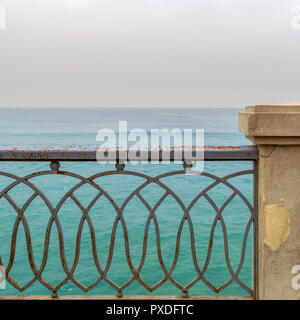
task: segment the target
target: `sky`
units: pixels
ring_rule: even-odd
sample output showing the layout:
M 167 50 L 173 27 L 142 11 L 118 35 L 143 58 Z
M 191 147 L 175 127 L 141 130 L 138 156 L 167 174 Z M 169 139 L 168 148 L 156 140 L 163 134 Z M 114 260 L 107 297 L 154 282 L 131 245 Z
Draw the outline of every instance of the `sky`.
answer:
M 5 8 L 5 29 L 0 27 L 0 107 L 126 107 L 145 108 L 174 107 L 178 108 L 197 107 L 241 107 L 254 104 L 295 101 L 300 101 L 300 0 L 130 0 L 0 0 L 0 7 Z

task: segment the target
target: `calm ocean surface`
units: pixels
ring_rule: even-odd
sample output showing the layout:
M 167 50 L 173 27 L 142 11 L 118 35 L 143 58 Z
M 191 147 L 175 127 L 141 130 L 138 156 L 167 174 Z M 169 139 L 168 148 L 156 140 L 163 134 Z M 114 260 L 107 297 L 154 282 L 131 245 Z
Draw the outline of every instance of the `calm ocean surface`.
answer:
M 238 130 L 238 109 L 80 109 L 0 109 L 0 146 L 97 146 L 96 136 L 98 129 L 109 128 L 117 130 L 119 120 L 128 120 L 128 129 L 141 128 L 147 130 L 154 128 L 205 129 L 205 145 L 245 145 L 250 144 Z M 162 254 L 166 267 L 170 268 L 174 258 L 175 246 L 178 229 L 183 213 L 178 204 L 172 197 L 168 196 L 156 212 L 160 230 Z M 229 238 L 229 253 L 233 269 L 236 269 L 240 261 L 243 236 L 250 214 L 244 202 L 236 196 L 223 212 Z M 102 269 L 107 264 L 111 232 L 116 213 L 108 201 L 102 196 L 90 210 L 90 216 L 95 228 L 98 256 Z M 123 213 L 128 227 L 130 251 L 134 266 L 137 268 L 141 260 L 145 224 L 149 213 L 139 199 L 133 197 Z M 206 258 L 211 226 L 216 214 L 206 199 L 200 199 L 190 212 L 194 227 L 197 258 L 201 269 Z M 30 228 L 35 263 L 38 268 L 42 262 L 45 233 L 50 214 L 42 200 L 38 196 L 24 212 Z M 58 215 L 64 231 L 64 241 L 67 263 L 71 269 L 74 259 L 77 230 L 82 213 L 76 204 L 69 198 L 63 205 Z M 218 221 L 215 231 L 211 261 L 204 276 L 217 287 L 230 278 L 225 259 L 223 233 Z M 99 276 L 93 260 L 89 228 L 85 221 L 82 234 L 79 262 L 74 275 L 83 285 L 88 285 L 97 280 Z M 181 175 L 167 178 L 162 181 L 177 193 L 186 206 L 206 186 L 213 180 L 201 176 Z M 184 223 L 180 244 L 179 259 L 172 276 L 184 286 L 197 276 L 192 259 L 188 224 Z M 0 200 L 0 253 L 3 265 L 7 266 L 10 254 L 11 236 L 17 214 L 3 196 Z M 129 176 L 107 176 L 96 180 L 115 200 L 120 206 L 129 194 L 145 180 Z M 48 176 L 30 179 L 34 184 L 40 188 L 54 205 L 79 181 L 75 179 L 63 176 Z M 126 260 L 122 226 L 119 222 L 117 230 L 114 253 L 108 277 L 120 286 L 132 276 Z M 18 232 L 15 259 L 10 275 L 23 286 L 32 279 L 33 275 L 28 260 L 24 229 L 20 223 Z M 148 239 L 147 256 L 140 276 L 152 286 L 164 277 L 157 255 L 154 223 L 151 221 Z M 53 224 L 51 234 L 48 261 L 42 276 L 55 286 L 62 281 L 66 276 L 60 262 L 57 230 Z M 49 170 L 49 163 L 0 162 L 0 171 L 12 173 L 21 176 L 38 171 Z M 67 162 L 61 164 L 61 170 L 73 172 L 88 177 L 96 173 L 114 169 L 114 165 L 91 163 L 75 163 Z M 221 176 L 237 171 L 252 168 L 252 162 L 206 162 L 204 171 Z M 125 167 L 151 176 L 170 171 L 181 170 L 182 166 L 175 164 L 168 165 L 140 164 Z M 251 258 L 252 252 L 251 231 L 248 238 L 245 261 L 239 278 L 251 287 Z M 21 208 L 33 193 L 28 187 L 19 185 L 8 193 Z M 230 180 L 237 187 L 252 201 L 252 176 L 242 176 Z M 224 186 L 218 186 L 208 192 L 219 207 L 233 193 Z M 164 192 L 157 186 L 150 185 L 140 192 L 153 207 Z M 84 186 L 74 193 L 86 207 L 98 193 L 91 187 Z M 153 294 L 176 295 L 181 292 L 168 280 Z M 189 291 L 191 295 L 209 295 L 214 293 L 201 280 Z M 89 294 L 113 294 L 117 292 L 102 280 Z M 136 280 L 124 290 L 124 294 L 149 294 Z M 59 291 L 59 294 L 84 294 L 69 280 Z M 226 295 L 247 295 L 246 291 L 234 283 L 220 293 Z M 24 294 L 49 294 L 48 290 L 36 281 Z M 21 294 L 8 283 L 2 294 Z M 0 181 L 1 190 L 11 183 L 12 179 L 1 176 Z

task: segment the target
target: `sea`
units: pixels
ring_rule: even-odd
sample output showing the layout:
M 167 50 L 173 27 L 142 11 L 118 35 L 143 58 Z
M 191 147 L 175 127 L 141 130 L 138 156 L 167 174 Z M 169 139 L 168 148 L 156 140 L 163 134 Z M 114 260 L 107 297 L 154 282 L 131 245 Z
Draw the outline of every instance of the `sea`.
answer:
M 160 261 L 167 271 L 172 267 L 173 281 L 163 281 L 152 294 L 137 280 L 128 282 L 133 276 L 128 264 L 124 235 L 124 225 L 119 221 L 116 229 L 113 247 L 111 235 L 118 214 L 106 197 L 101 196 L 90 209 L 89 216 L 95 233 L 96 251 L 100 265 L 110 280 L 98 281 L 100 276 L 93 257 L 90 226 L 86 219 L 83 225 L 80 242 L 76 247 L 77 233 L 83 213 L 79 206 L 69 196 L 59 210 L 58 216 L 63 232 L 64 255 L 70 271 L 76 264 L 73 274 L 76 281 L 68 278 L 61 262 L 58 232 L 56 224 L 52 225 L 46 265 L 42 273 L 43 279 L 55 287 L 67 278 L 66 282 L 58 291 L 58 295 L 115 295 L 117 290 L 110 284 L 124 285 L 123 295 L 180 295 L 181 291 L 174 283 L 186 286 L 198 278 L 191 248 L 191 232 L 186 219 L 178 240 L 178 233 L 183 215 L 182 208 L 173 196 L 168 195 L 155 211 L 156 220 L 159 227 L 159 245 L 157 241 L 157 229 L 152 219 L 148 228 L 146 247 L 144 241 L 145 228 L 150 210 L 136 195 L 128 202 L 122 214 L 128 231 L 128 249 L 132 264 L 139 273 L 139 277 L 151 287 L 166 277 Z M 0 147 L 61 146 L 97 146 L 96 138 L 98 130 L 109 128 L 118 131 L 119 121 L 127 121 L 128 130 L 139 128 L 148 132 L 152 129 L 204 129 L 204 145 L 224 145 L 238 146 L 251 144 L 238 129 L 238 113 L 243 110 L 236 108 L 151 109 L 139 108 L 47 108 L 0 108 Z M 26 286 L 34 277 L 27 250 L 26 233 L 30 235 L 35 267 L 39 269 L 45 257 L 45 236 L 51 213 L 41 198 L 37 196 L 23 212 L 27 223 L 18 222 L 18 215 L 12 204 L 1 193 L 0 204 L 0 255 L 3 266 L 9 269 L 9 276 L 21 286 Z M 236 271 L 241 261 L 243 237 L 251 214 L 241 197 L 235 196 L 222 213 L 228 236 L 228 252 L 232 269 Z M 207 199 L 201 197 L 189 212 L 193 225 L 197 267 L 202 269 L 207 258 L 210 236 L 216 212 Z M 215 228 L 209 262 L 204 274 L 205 278 L 217 288 L 231 279 L 225 257 L 223 228 L 219 220 Z M 172 190 L 186 207 L 207 186 L 215 180 L 204 176 L 179 174 L 163 178 L 162 182 Z M 129 175 L 105 175 L 94 180 L 120 207 L 132 192 L 144 182 L 145 178 Z M 44 175 L 30 178 L 55 207 L 70 189 L 80 181 L 76 178 L 64 175 Z M 15 180 L 2 174 L 9 173 L 22 177 L 35 172 L 50 170 L 49 162 L 10 162 L 0 161 L 0 192 Z M 115 165 L 95 162 L 62 162 L 60 169 L 86 178 L 98 173 L 115 170 Z M 207 161 L 204 165 L 204 171 L 219 177 L 238 171 L 252 169 L 252 163 L 247 161 Z M 157 164 L 139 163 L 126 165 L 126 169 L 153 177 L 163 173 L 182 170 L 182 164 Z M 22 293 L 7 281 L 0 288 L 0 295 L 49 295 L 50 291 L 36 279 Z M 246 253 L 239 275 L 240 280 L 251 288 L 252 284 L 252 227 L 246 241 Z M 33 194 L 33 190 L 23 184 L 18 184 L 7 193 L 20 209 Z M 253 199 L 252 174 L 233 178 L 229 181 L 239 189 L 251 204 Z M 141 190 L 141 194 L 150 206 L 154 207 L 166 191 L 160 186 L 153 183 Z M 219 208 L 232 195 L 232 190 L 224 185 L 218 184 L 207 193 Z M 99 192 L 90 185 L 85 184 L 73 193 L 86 209 Z M 189 290 L 189 295 L 216 295 L 202 280 L 197 280 Z M 239 284 L 234 281 L 218 295 L 250 295 Z M 76 285 L 77 281 L 86 286 L 97 283 L 89 292 L 85 292 Z M 12 250 L 12 231 L 17 230 L 15 250 Z M 158 254 L 158 244 L 161 249 L 161 261 Z M 75 262 L 76 249 L 80 258 Z M 176 243 L 179 251 L 176 257 Z M 142 259 L 145 246 L 145 259 Z

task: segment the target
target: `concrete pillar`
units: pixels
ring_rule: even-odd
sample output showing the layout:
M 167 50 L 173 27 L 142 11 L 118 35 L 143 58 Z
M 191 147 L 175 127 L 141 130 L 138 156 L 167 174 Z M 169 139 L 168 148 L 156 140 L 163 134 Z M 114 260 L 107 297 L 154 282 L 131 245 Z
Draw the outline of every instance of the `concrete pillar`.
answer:
M 258 299 L 300 299 L 300 103 L 247 106 L 245 112 L 239 113 L 239 130 L 258 147 L 259 152 L 258 171 L 258 270 Z

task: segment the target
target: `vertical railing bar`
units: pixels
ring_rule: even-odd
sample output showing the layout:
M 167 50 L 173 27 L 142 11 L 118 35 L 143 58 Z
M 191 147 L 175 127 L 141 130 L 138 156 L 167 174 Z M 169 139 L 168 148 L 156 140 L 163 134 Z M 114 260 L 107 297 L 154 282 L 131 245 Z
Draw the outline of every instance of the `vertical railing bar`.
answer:
M 254 171 L 253 178 L 253 208 L 254 212 L 253 231 L 253 243 L 252 272 L 253 276 L 252 277 L 253 284 L 252 284 L 254 292 L 254 298 L 258 300 L 258 262 L 258 209 L 258 161 L 254 159 L 253 164 L 253 173 Z

